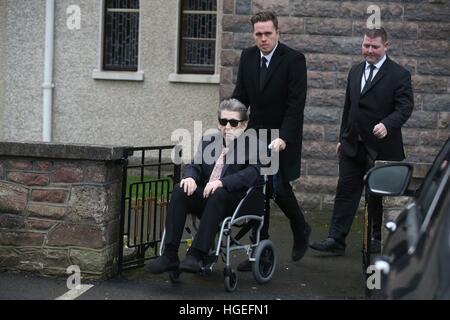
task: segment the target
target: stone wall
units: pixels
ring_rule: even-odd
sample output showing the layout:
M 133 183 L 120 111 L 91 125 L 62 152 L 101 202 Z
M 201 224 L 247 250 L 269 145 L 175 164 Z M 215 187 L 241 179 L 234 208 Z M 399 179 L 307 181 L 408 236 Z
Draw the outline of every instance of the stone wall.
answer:
M 113 276 L 117 271 L 117 261 L 119 245 L 119 232 L 122 168 L 123 148 L 68 145 L 0 142 L 0 270 L 34 271 L 46 275 L 65 275 L 67 267 L 71 265 L 79 265 L 83 278 L 94 278 L 101 279 Z
M 279 40 L 305 53 L 308 71 L 308 93 L 305 111 L 305 118 L 302 167 L 302 175 L 297 191 L 299 197 L 307 208 L 328 209 L 333 203 L 338 165 L 335 149 L 342 113 L 348 71 L 352 65 L 362 61 L 361 52 L 362 30 L 371 14 L 366 13 L 368 6 L 375 4 L 381 8 L 381 24 L 389 31 L 391 46 L 390 57 L 407 68 L 412 74 L 415 97 L 415 109 L 403 131 L 408 162 L 431 162 L 450 133 L 450 1 L 442 0 L 345 1 L 295 0 L 223 0 L 222 66 L 221 73 L 221 98 L 231 96 L 236 79 L 240 54 L 243 48 L 253 45 L 249 17 L 258 11 L 270 9 L 278 14 L 281 33 Z

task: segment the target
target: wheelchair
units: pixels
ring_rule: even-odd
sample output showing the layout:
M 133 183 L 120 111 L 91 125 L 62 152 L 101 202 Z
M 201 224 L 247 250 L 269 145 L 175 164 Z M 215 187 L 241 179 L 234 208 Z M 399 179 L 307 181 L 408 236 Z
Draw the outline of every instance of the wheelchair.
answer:
M 265 183 L 254 186 L 248 189 L 245 195 L 237 206 L 232 215 L 223 220 L 211 250 L 204 261 L 201 273 L 203 275 L 211 273 L 220 256 L 225 264 L 224 271 L 224 283 L 226 291 L 231 292 L 236 290 L 238 281 L 237 272 L 231 267 L 231 252 L 241 250 L 245 252 L 252 265 L 252 273 L 254 278 L 257 283 L 262 284 L 269 282 L 274 274 L 277 260 L 274 246 L 271 240 L 260 240 L 260 234 L 264 221 L 265 202 L 270 200 L 266 198 L 266 182 L 267 178 L 265 176 Z M 185 227 L 186 231 L 191 234 L 192 238 L 181 240 L 190 246 L 195 232 L 197 228 L 197 218 L 191 213 L 193 232 L 187 227 Z M 257 228 L 254 238 L 250 243 L 244 243 L 240 240 L 253 228 Z M 178 270 L 169 272 L 169 277 L 172 283 L 178 283 L 181 272 Z M 165 228 L 164 230 L 158 255 L 162 255 L 164 248 Z

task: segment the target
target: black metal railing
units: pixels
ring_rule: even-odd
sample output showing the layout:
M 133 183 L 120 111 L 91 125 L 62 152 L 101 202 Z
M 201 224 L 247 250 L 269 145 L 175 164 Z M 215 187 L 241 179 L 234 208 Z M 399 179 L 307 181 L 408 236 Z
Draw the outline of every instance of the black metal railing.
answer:
M 163 153 L 171 152 L 177 146 L 171 145 L 169 146 L 141 147 L 128 149 L 128 153 L 138 155 L 126 160 L 124 167 L 121 204 L 119 267 L 119 272 L 124 270 L 142 266 L 146 260 L 157 256 L 158 250 L 164 228 L 165 219 L 167 207 L 174 184 L 180 182 L 181 170 L 181 165 L 172 163 L 169 155 Z

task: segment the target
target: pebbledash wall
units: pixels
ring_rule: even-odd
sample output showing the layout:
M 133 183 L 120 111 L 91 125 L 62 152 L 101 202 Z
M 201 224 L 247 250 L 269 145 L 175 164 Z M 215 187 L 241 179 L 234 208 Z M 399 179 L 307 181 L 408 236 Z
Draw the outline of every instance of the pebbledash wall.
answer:
M 362 31 L 373 12 L 367 13 L 369 5 L 377 5 L 381 10 L 381 23 L 389 32 L 391 47 L 389 53 L 390 57 L 407 68 L 412 74 L 415 103 L 415 110 L 403 129 L 408 162 L 431 162 L 450 134 L 450 0 L 338 1 L 302 0 L 224 0 L 223 15 L 221 87 L 220 97 L 224 98 L 230 96 L 235 84 L 239 59 L 242 49 L 253 44 L 249 19 L 252 14 L 261 10 L 273 10 L 279 15 L 280 40 L 305 54 L 308 72 L 308 93 L 306 102 L 302 160 L 302 176 L 296 190 L 305 207 L 309 208 L 329 210 L 333 203 L 338 171 L 338 161 L 335 150 L 342 113 L 348 72 L 352 65 L 362 61 L 361 53 Z
M 126 157 L 124 148 L 118 147 L 6 142 L 0 142 L 0 270 L 31 271 L 47 275 L 67 276 L 66 271 L 69 266 L 76 265 L 81 269 L 84 278 L 105 279 L 115 275 L 118 269 L 120 206 L 123 157 Z

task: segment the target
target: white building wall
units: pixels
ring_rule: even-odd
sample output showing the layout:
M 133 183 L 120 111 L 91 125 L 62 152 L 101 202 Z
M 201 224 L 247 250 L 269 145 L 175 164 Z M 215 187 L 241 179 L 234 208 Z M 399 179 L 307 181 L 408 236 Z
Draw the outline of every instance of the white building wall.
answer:
M 129 81 L 95 80 L 92 76 L 93 70 L 99 68 L 100 42 L 101 0 L 57 0 L 56 4 L 55 21 L 55 46 L 53 128 L 53 141 L 60 142 L 93 143 L 98 144 L 126 144 L 135 146 L 169 144 L 172 131 L 178 128 L 193 129 L 194 121 L 204 120 L 204 129 L 215 124 L 217 106 L 219 101 L 219 84 L 198 84 L 172 83 L 168 81 L 169 74 L 174 72 L 176 59 L 178 0 L 163 0 L 141 1 L 141 23 L 140 64 L 145 77 L 143 82 Z M 15 140 L 42 140 L 42 91 L 45 2 L 40 0 L 27 1 L 7 1 L 7 30 L 8 44 L 6 70 L 6 102 L 3 124 L 5 129 L 4 138 Z M 66 24 L 67 16 L 66 9 L 71 5 L 78 5 L 81 10 L 81 30 L 70 30 Z

